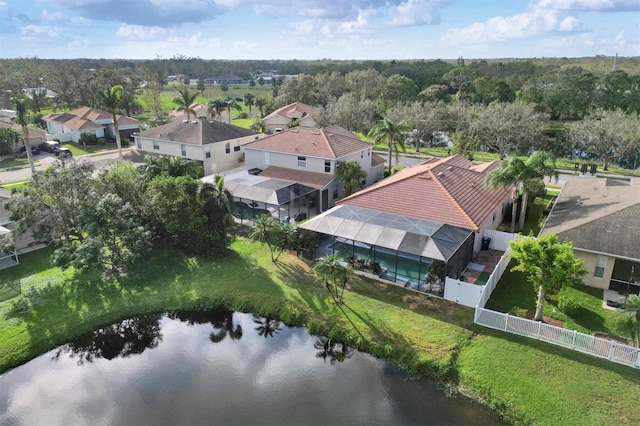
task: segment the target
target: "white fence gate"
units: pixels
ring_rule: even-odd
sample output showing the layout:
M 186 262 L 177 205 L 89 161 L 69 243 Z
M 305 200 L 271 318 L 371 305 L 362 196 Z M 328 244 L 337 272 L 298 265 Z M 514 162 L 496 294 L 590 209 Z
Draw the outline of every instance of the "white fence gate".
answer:
M 612 341 L 581 333 L 574 330 L 569 330 L 551 325 L 485 309 L 479 306 L 475 310 L 474 322 L 486 327 L 536 339 L 590 355 L 606 359 L 621 364 L 633 367 L 640 368 L 640 349 Z

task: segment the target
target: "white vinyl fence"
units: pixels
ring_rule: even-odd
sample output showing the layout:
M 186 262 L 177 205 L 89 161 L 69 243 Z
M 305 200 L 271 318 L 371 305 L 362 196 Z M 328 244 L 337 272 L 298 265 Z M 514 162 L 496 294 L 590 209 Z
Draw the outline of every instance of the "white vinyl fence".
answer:
M 536 339 L 590 355 L 606 359 L 621 364 L 633 367 L 640 368 L 640 348 L 631 347 L 620 343 L 581 333 L 574 330 L 570 330 L 506 314 L 485 309 L 479 306 L 475 310 L 474 322 L 486 327 Z

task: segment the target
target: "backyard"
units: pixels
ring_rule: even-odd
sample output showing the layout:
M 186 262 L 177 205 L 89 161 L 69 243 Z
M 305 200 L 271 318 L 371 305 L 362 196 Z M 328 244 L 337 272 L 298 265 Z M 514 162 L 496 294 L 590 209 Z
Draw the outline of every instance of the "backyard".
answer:
M 1 272 L 0 323 L 0 371 L 4 371 L 100 325 L 141 313 L 222 305 L 238 310 L 276 316 L 289 324 L 306 325 L 312 333 L 328 335 L 379 357 L 389 359 L 417 374 L 442 380 L 454 388 L 464 388 L 513 422 L 545 424 L 639 424 L 640 416 L 635 407 L 640 397 L 640 371 L 528 339 L 489 330 L 473 325 L 473 310 L 361 277 L 351 277 L 345 296 L 346 305 L 336 306 L 316 279 L 310 265 L 290 253 L 284 253 L 279 263 L 272 263 L 267 247 L 238 237 L 233 244 L 233 253 L 221 259 L 186 256 L 158 246 L 150 260 L 118 278 L 105 278 L 93 273 L 81 274 L 50 267 L 50 248 L 22 255 L 20 265 Z M 524 293 L 516 303 L 523 307 L 530 294 Z

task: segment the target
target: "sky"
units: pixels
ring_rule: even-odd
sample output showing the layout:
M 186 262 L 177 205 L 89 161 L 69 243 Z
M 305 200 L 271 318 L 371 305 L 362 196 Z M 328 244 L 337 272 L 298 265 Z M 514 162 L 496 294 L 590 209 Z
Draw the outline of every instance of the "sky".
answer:
M 0 0 L 0 58 L 79 58 L 166 59 L 177 56 L 211 59 L 383 59 L 454 59 L 460 57 L 472 59 L 612 56 L 640 56 L 640 0 L 308 0 L 304 2 L 285 0 Z

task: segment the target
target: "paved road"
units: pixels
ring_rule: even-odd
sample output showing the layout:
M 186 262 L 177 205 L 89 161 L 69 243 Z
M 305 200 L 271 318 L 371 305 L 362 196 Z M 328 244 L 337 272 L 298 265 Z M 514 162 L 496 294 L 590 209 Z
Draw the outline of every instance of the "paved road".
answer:
M 110 151 L 103 154 L 90 156 L 86 155 L 77 156 L 70 159 L 65 159 L 66 162 L 75 161 L 92 161 L 97 168 L 107 165 L 109 161 L 113 160 L 118 158 L 118 153 L 116 149 L 115 151 Z M 29 167 L 21 169 L 0 172 L 0 183 L 21 181 L 30 179 L 31 175 L 31 171 Z M 36 170 L 43 170 L 52 164 L 58 158 L 53 154 L 42 152 L 34 158 L 40 163 L 36 166 Z M 124 148 L 122 152 L 126 152 Z

